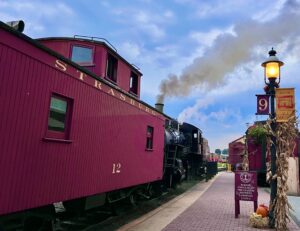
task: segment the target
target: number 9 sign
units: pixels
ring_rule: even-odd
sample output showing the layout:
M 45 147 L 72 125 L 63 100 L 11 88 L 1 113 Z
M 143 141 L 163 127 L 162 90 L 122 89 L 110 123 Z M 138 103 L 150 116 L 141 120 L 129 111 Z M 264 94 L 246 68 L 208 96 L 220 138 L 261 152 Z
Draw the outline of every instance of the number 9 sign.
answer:
M 269 95 L 256 95 L 257 97 L 257 113 L 255 114 L 260 115 L 268 115 L 269 113 Z

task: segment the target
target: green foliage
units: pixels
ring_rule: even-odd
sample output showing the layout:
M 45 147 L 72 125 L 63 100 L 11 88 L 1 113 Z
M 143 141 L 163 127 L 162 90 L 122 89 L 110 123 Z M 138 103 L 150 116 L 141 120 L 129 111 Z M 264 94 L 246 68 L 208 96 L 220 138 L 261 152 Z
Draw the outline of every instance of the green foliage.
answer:
M 227 155 L 228 155 L 228 149 L 223 149 L 222 154 Z
M 265 140 L 267 135 L 267 131 L 263 126 L 259 125 L 254 127 L 253 127 L 249 129 L 248 134 L 255 142 L 255 143 L 260 144 L 262 144 Z
M 227 163 L 222 163 L 218 162 L 217 164 L 218 168 L 225 168 L 226 170 L 227 166 Z
M 220 155 L 221 154 L 221 150 L 220 149 L 216 149 L 215 152 L 216 154 Z

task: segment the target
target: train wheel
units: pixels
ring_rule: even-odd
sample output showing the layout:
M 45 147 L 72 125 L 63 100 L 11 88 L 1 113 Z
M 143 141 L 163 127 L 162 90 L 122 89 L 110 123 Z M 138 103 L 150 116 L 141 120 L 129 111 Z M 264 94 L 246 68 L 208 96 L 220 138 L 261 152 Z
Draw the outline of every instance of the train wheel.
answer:
M 138 206 L 139 198 L 138 194 L 136 192 L 132 192 L 129 197 L 130 204 L 135 207 L 137 207 Z
M 166 190 L 163 182 L 161 181 L 157 181 L 159 182 L 156 182 L 152 184 L 151 185 L 148 191 L 148 193 L 150 197 L 150 198 L 157 197 L 161 196 L 165 190 Z
M 153 185 L 150 185 L 148 189 L 147 193 L 151 199 L 152 198 L 155 197 L 157 193 L 157 191 L 155 191 L 155 189 Z

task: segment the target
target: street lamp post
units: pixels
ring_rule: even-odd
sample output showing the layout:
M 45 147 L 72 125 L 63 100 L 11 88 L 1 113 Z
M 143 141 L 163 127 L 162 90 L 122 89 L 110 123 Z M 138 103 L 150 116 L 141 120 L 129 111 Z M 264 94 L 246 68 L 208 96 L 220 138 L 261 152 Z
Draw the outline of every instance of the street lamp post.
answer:
M 279 88 L 280 78 L 280 67 L 285 64 L 276 57 L 276 51 L 272 49 L 269 53 L 269 57 L 266 61 L 261 64 L 264 68 L 265 72 L 264 76 L 265 80 L 266 88 L 265 87 L 266 94 L 270 95 L 271 101 L 271 114 L 270 116 L 272 120 L 271 124 L 271 128 L 274 133 L 276 129 L 275 115 L 276 117 L 275 108 L 275 88 Z M 271 193 L 270 197 L 272 206 L 269 215 L 269 223 L 270 227 L 274 228 L 275 224 L 274 208 L 275 206 L 274 201 L 276 197 L 277 191 L 277 179 L 271 178 L 270 187 L 271 185 Z M 272 140 L 271 147 L 271 171 L 273 177 L 276 173 L 276 137 L 272 135 L 271 140 Z

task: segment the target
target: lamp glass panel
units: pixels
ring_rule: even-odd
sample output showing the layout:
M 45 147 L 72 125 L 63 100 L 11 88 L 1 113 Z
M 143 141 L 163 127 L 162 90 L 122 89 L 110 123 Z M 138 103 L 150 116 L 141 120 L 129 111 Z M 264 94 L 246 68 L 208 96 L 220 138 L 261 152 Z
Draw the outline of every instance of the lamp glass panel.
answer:
M 271 63 L 267 63 L 265 69 L 266 67 L 266 77 L 269 78 L 278 78 L 279 76 L 279 68 L 280 68 L 278 63 L 276 62 L 269 62 Z

